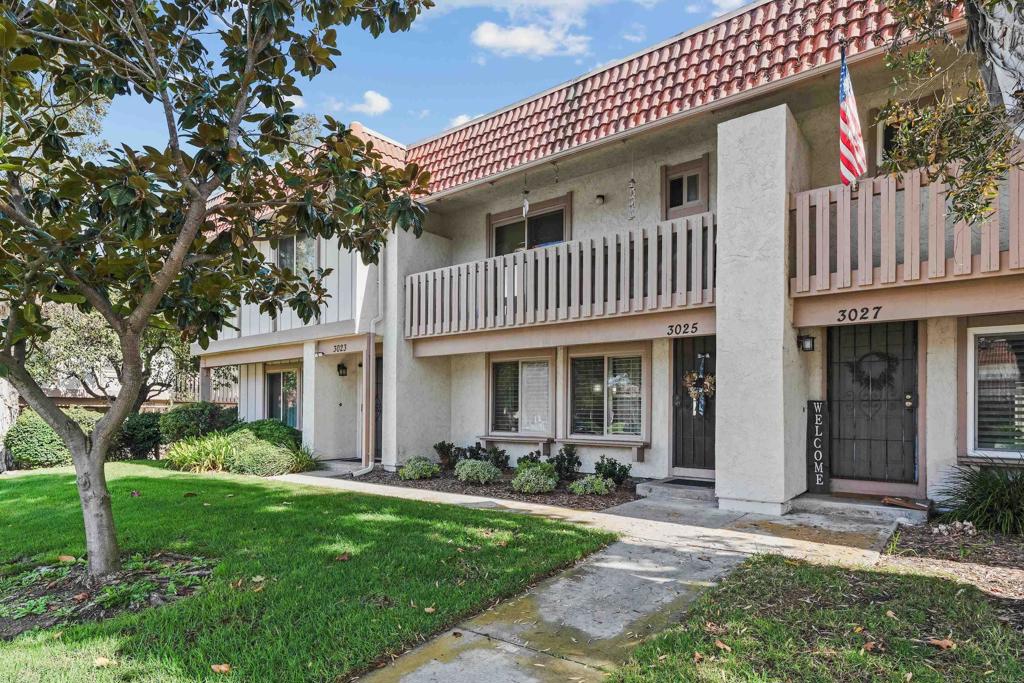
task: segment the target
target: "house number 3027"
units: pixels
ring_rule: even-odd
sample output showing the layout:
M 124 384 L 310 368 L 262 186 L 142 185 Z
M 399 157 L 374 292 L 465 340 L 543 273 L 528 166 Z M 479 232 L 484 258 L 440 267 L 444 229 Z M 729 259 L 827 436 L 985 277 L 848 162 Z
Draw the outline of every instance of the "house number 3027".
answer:
M 879 306 L 868 307 L 863 307 L 857 308 L 839 309 L 837 316 L 837 322 L 852 322 L 878 319 L 883 307 Z
M 669 324 L 667 327 L 667 336 L 676 336 L 692 334 L 696 334 L 698 331 L 698 322 L 693 322 L 691 323 L 685 323 Z

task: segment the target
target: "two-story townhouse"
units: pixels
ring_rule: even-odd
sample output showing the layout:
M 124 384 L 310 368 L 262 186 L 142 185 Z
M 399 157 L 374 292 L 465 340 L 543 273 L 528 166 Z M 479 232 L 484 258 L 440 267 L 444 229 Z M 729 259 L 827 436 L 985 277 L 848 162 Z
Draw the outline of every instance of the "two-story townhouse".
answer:
M 391 469 L 439 441 L 496 444 L 516 455 L 575 443 L 588 470 L 602 454 L 632 464 L 634 476 L 712 483 L 721 508 L 784 514 L 807 491 L 934 497 L 951 465 L 987 457 L 1008 465 L 1021 464 L 1024 382 L 1024 184 L 1017 170 L 1003 183 L 992 219 L 976 229 L 948 220 L 943 188 L 924 171 L 878 176 L 886 134 L 873 125 L 875 111 L 893 94 L 882 56 L 894 22 L 882 3 L 858 0 L 770 0 L 750 5 L 639 53 L 407 148 L 360 127 L 399 163 L 414 161 L 433 173 L 425 235 L 396 234 L 377 269 L 327 244 L 290 244 L 271 257 L 333 266 L 337 295 L 319 323 L 307 326 L 241 311 L 241 334 L 212 343 L 202 365 L 240 364 L 240 411 L 247 418 L 277 417 L 303 428 L 305 441 L 323 458 L 353 457 Z M 838 77 L 841 40 L 845 38 L 872 169 L 855 188 L 839 184 Z

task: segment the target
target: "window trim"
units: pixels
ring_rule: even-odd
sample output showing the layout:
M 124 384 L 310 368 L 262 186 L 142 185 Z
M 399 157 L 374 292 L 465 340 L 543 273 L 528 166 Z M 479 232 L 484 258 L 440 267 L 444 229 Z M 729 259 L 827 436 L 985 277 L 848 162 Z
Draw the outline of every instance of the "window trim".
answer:
M 263 369 L 263 397 L 264 401 L 262 413 L 264 419 L 270 419 L 269 412 L 270 397 L 268 376 L 272 374 L 280 374 L 288 372 L 294 372 L 296 376 L 296 394 L 297 404 L 296 419 L 297 423 L 295 428 L 301 430 L 303 405 L 302 396 L 302 366 L 294 363 L 286 363 L 278 365 L 265 365 Z
M 967 458 L 982 458 L 1009 461 L 1015 461 L 1024 460 L 1024 452 L 1005 451 L 976 448 L 976 420 L 977 416 L 976 393 L 976 337 L 997 333 L 1024 333 L 1024 324 L 1009 324 L 967 328 L 967 340 L 966 351 L 967 357 L 966 378 L 967 390 L 966 421 L 966 437 L 965 450 Z
M 535 352 L 504 352 L 487 354 L 486 361 L 486 437 L 505 437 L 526 438 L 539 441 L 555 438 L 557 381 L 556 354 L 554 350 L 539 350 Z M 498 431 L 493 428 L 494 405 L 493 366 L 498 363 L 544 361 L 548 363 L 548 429 L 547 433 Z M 520 410 L 522 410 L 521 375 L 520 373 Z
M 532 203 L 526 218 L 531 218 L 561 210 L 563 211 L 563 243 L 572 240 L 572 208 L 573 192 L 571 191 L 563 195 L 539 202 Z M 522 209 L 518 208 L 494 213 L 487 213 L 486 221 L 487 258 L 495 257 L 495 246 L 496 228 L 523 220 Z
M 317 236 L 310 236 L 302 234 L 301 237 L 307 237 L 314 241 L 314 258 L 316 262 L 313 269 L 322 267 L 321 239 Z M 272 249 L 273 255 L 273 261 L 276 266 L 280 268 L 280 247 Z M 292 253 L 293 261 L 290 267 L 291 272 L 298 274 L 296 268 L 297 250 L 293 247 Z M 296 234 L 285 237 L 279 239 L 279 243 L 284 240 L 294 240 L 297 245 L 297 240 L 300 235 Z
M 699 158 L 676 165 L 665 165 L 661 167 L 661 210 L 662 220 L 669 220 L 707 212 L 709 208 L 709 177 L 710 153 L 705 153 Z M 671 181 L 680 177 L 692 174 L 695 169 L 698 173 L 700 180 L 699 196 L 696 201 L 677 207 L 669 207 L 669 187 Z
M 624 444 L 643 445 L 650 442 L 651 426 L 651 403 L 652 391 L 651 348 L 650 344 L 623 343 L 589 347 L 577 347 L 568 349 L 564 371 L 565 405 L 562 428 L 562 433 L 566 435 L 563 441 L 572 442 L 592 441 L 613 444 Z M 641 434 L 607 434 L 607 370 L 609 358 L 639 356 L 641 360 Z M 573 359 L 601 357 L 605 359 L 605 387 L 604 434 L 580 434 L 572 431 L 572 409 L 573 401 L 571 376 Z

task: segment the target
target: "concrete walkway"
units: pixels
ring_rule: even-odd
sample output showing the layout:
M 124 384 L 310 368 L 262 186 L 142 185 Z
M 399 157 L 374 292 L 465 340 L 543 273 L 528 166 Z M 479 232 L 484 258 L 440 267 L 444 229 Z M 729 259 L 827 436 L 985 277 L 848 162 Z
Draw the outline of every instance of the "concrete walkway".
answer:
M 544 683 L 556 681 L 598 682 L 629 657 L 631 651 L 642 639 L 679 621 L 691 602 L 751 554 L 771 552 L 805 560 L 855 566 L 874 565 L 895 523 L 806 514 L 771 517 L 722 511 L 709 502 L 640 500 L 595 513 L 528 503 L 302 475 L 288 475 L 278 480 L 354 492 L 516 512 L 547 517 L 617 532 L 621 539 L 571 569 L 541 583 L 521 597 L 500 604 L 398 658 L 393 664 L 362 677 L 369 683 L 453 683 L 487 681 L 498 683 Z

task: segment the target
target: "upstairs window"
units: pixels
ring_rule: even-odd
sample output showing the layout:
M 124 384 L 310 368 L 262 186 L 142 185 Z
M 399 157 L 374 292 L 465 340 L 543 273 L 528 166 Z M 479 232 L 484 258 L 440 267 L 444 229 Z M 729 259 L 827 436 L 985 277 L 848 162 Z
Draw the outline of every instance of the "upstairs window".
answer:
M 662 200 L 663 204 L 662 215 L 663 221 L 708 211 L 709 203 L 708 198 L 709 194 L 708 181 L 709 155 L 706 154 L 699 159 L 673 166 L 662 167 Z
M 491 432 L 547 435 L 551 433 L 550 402 L 550 365 L 548 360 L 499 361 L 492 364 L 492 409 Z
M 286 268 L 295 273 L 300 273 L 305 269 L 312 271 L 316 269 L 318 261 L 316 239 L 305 235 L 299 235 L 280 239 L 277 253 L 277 265 L 281 268 Z
M 571 216 L 571 193 L 564 196 L 532 205 L 526 219 L 523 218 L 521 209 L 511 210 L 488 216 L 491 235 L 491 256 L 499 256 L 560 243 L 569 239 Z

